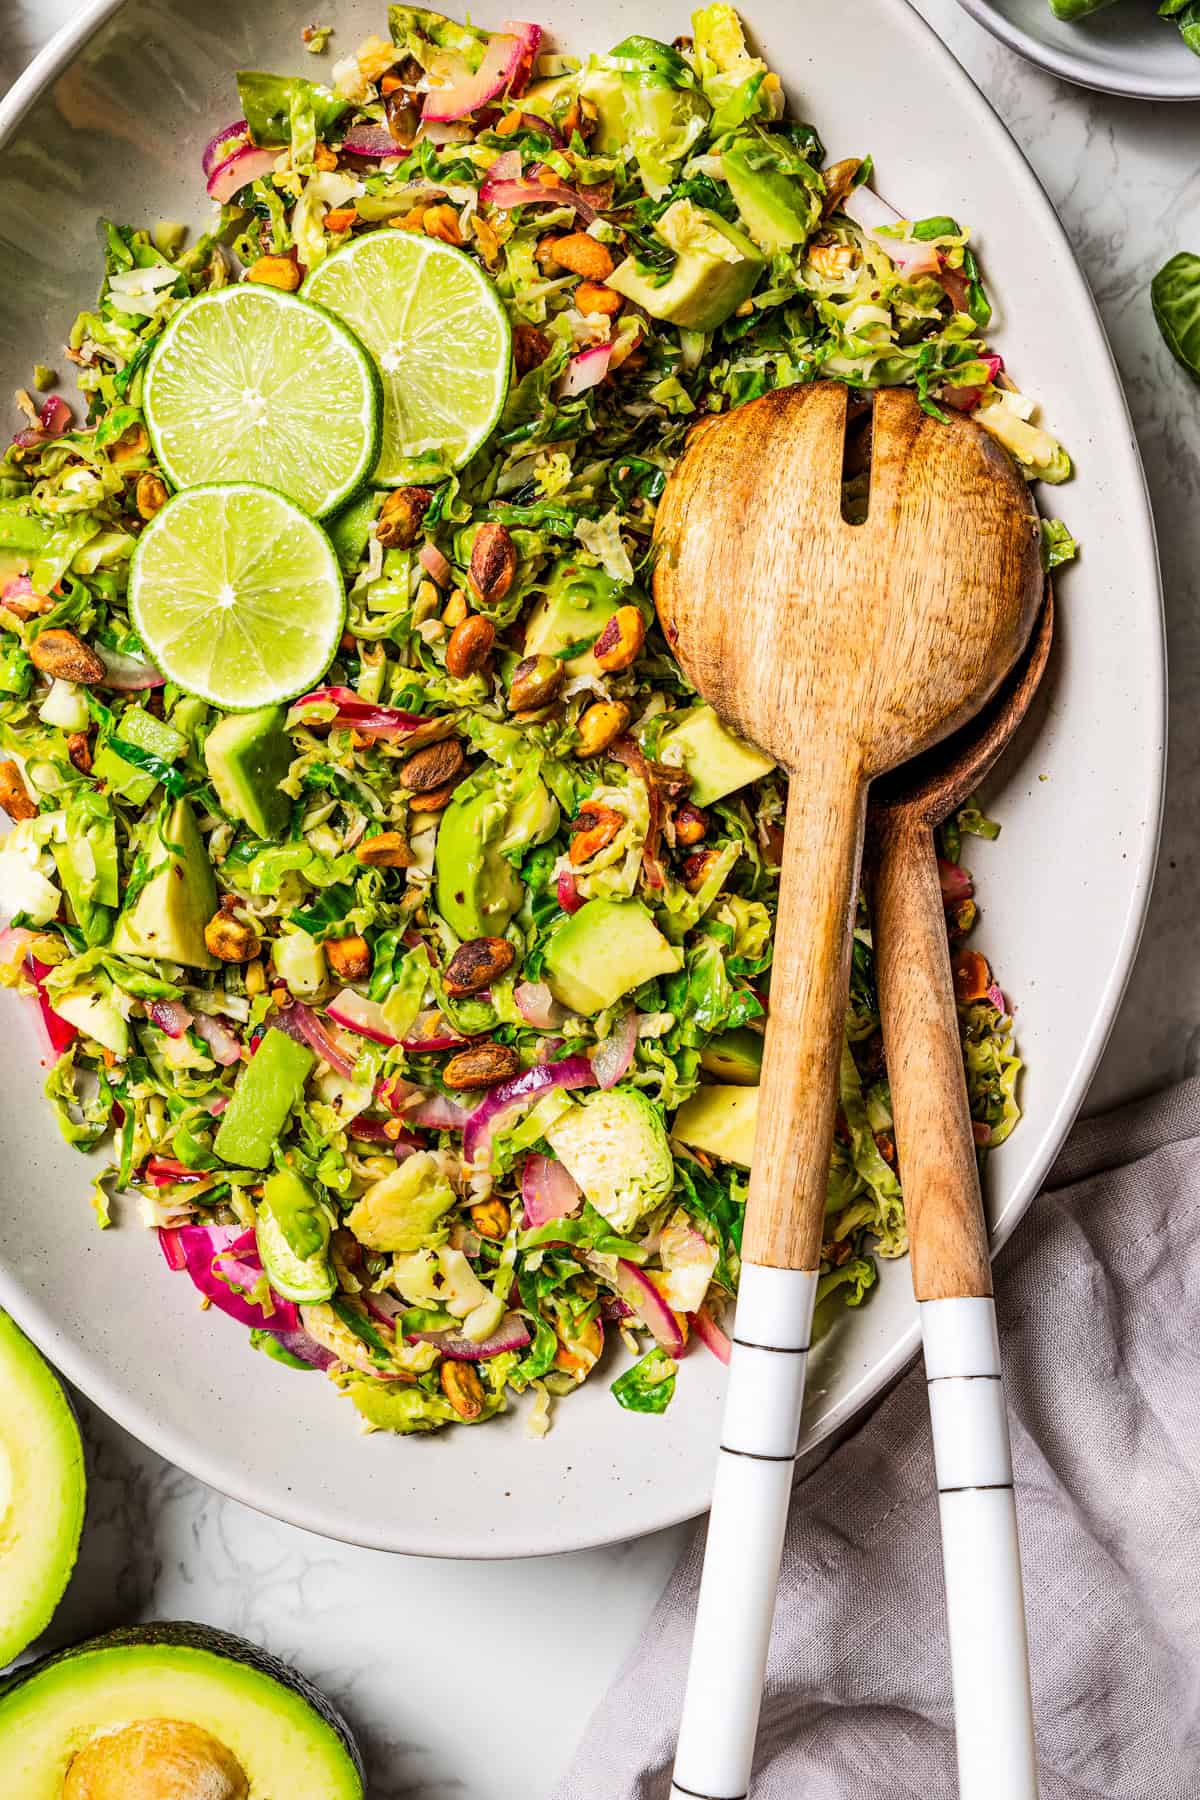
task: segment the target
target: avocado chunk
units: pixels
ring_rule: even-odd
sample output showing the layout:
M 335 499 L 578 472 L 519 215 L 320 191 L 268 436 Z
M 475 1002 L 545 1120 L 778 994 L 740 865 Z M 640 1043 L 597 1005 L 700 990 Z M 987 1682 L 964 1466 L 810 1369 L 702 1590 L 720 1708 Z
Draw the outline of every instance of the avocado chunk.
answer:
M 671 1129 L 674 1137 L 693 1148 L 747 1168 L 751 1165 L 757 1118 L 758 1086 L 705 1085 L 677 1110 Z
M 722 156 L 722 167 L 743 224 L 753 240 L 769 253 L 785 251 L 805 242 L 815 224 L 813 199 L 809 191 L 781 170 L 753 166 L 755 161 L 745 145 L 736 144 L 729 147 Z
M 55 1655 L 18 1672 L 0 1695 L 0 1754 L 5 1800 L 138 1800 L 161 1794 L 203 1794 L 215 1800 L 248 1800 L 248 1796 L 320 1796 L 320 1800 L 364 1800 L 362 1761 L 347 1726 L 325 1697 L 284 1664 L 244 1641 L 199 1625 L 181 1624 L 119 1631 Z
M 271 1164 L 272 1154 L 293 1106 L 297 1103 L 316 1060 L 313 1051 L 274 1027 L 269 1028 L 250 1061 L 241 1071 L 215 1137 L 214 1148 L 216 1155 L 229 1166 L 265 1169 Z
M 404 1255 L 443 1242 L 447 1234 L 442 1221 L 455 1203 L 455 1195 L 438 1158 L 429 1152 L 418 1152 L 370 1187 L 353 1208 L 346 1220 L 348 1228 L 368 1249 Z
M 660 744 L 660 760 L 669 766 L 682 768 L 692 777 L 689 800 L 700 808 L 710 805 L 741 787 L 770 773 L 775 767 L 774 761 L 726 729 L 710 706 L 700 706 L 683 715 L 681 723 L 665 733 Z
M 272 1287 L 285 1298 L 301 1304 L 317 1304 L 330 1298 L 338 1285 L 328 1255 L 330 1224 L 313 1190 L 290 1167 L 273 1172 L 265 1183 L 255 1222 L 258 1251 Z
M 635 1088 L 620 1086 L 588 1097 L 569 1108 L 547 1133 L 547 1141 L 592 1204 L 617 1232 L 629 1232 L 645 1214 L 653 1210 L 671 1191 L 675 1169 L 665 1128 L 654 1102 Z
M 461 785 L 440 820 L 435 853 L 435 899 L 438 911 L 462 940 L 502 935 L 521 905 L 524 890 L 507 857 L 511 852 L 547 841 L 557 829 L 560 809 L 536 771 L 487 767 Z
M 743 1027 L 728 1031 L 712 1039 L 699 1053 L 701 1067 L 722 1081 L 741 1086 L 756 1086 L 760 1079 L 764 1039 L 760 1034 L 748 1028 Z
M 109 789 L 119 793 L 136 805 L 144 805 L 158 784 L 158 777 L 144 768 L 135 758 L 122 755 L 122 745 L 168 763 L 176 761 L 187 749 L 187 739 L 170 724 L 156 718 L 141 706 L 128 707 L 118 721 L 112 737 L 100 749 L 95 759 L 92 772 L 95 779 L 104 781 Z
M 667 942 L 645 907 L 639 901 L 596 898 L 588 901 L 555 930 L 545 949 L 546 980 L 555 999 L 572 1011 L 592 1017 L 624 995 L 656 976 L 677 972 L 682 966 L 682 952 Z
M 278 705 L 223 717 L 208 734 L 204 747 L 206 764 L 220 804 L 229 815 L 246 823 L 260 839 L 279 840 L 287 832 L 292 804 L 281 787 L 293 758 L 293 744 L 284 727 L 285 709 Z
M 86 1484 L 82 1445 L 76 1418 L 53 1372 L 7 1314 L 0 1312 L 0 1495 L 0 1669 L 10 1664 L 48 1626 L 75 1565 L 84 1515 Z M 9 1767 L 0 1748 L 0 1769 Z
M 635 257 L 626 258 L 608 278 L 608 285 L 643 308 L 651 316 L 699 332 L 712 333 L 751 294 L 766 261 L 749 236 L 714 213 L 682 198 L 670 204 L 654 226 L 655 233 L 676 253 L 676 261 L 665 284 L 656 286 L 638 270 Z
M 83 1035 L 92 1039 L 121 1059 L 128 1055 L 130 1046 L 129 1028 L 126 1020 L 116 1003 L 112 986 L 105 977 L 99 976 L 85 985 L 54 996 L 53 1004 L 55 1012 L 74 1026 Z
M 524 641 L 525 656 L 546 655 L 562 659 L 568 677 L 599 674 L 592 647 L 610 618 L 629 597 L 629 590 L 602 569 L 585 567 L 570 559 L 559 559 L 539 584 L 542 593 L 529 614 Z
M 220 966 L 205 945 L 204 928 L 217 909 L 217 891 L 211 863 L 188 799 L 181 798 L 173 805 L 163 832 L 151 847 L 154 871 L 132 905 L 118 919 L 111 943 L 116 952 L 163 959 L 187 966 L 211 969 Z

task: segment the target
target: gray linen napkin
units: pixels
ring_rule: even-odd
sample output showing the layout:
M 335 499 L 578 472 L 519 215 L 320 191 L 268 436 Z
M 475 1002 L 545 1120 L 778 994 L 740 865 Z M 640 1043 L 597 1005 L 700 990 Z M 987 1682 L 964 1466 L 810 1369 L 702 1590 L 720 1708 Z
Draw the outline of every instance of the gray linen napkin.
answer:
M 1043 1800 L 1196 1800 L 1200 1793 L 1200 1078 L 1076 1128 L 1041 1196 L 1001 1259 L 998 1305 L 1013 1436 Z M 922 1370 L 914 1368 L 861 1429 L 797 1489 L 785 1550 L 753 1791 L 754 1800 L 949 1800 L 956 1795 L 950 1686 L 931 1445 Z M 661 1800 L 667 1792 L 703 1546 L 701 1527 L 670 1581 L 644 1636 L 593 1719 L 556 1800 Z

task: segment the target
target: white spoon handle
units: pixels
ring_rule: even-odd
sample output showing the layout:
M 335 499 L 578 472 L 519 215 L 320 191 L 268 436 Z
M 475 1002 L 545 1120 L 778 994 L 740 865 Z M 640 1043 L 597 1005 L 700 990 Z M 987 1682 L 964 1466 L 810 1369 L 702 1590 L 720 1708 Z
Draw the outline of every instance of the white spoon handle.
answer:
M 742 1800 L 748 1792 L 784 1534 L 794 1476 L 817 1275 L 743 1263 L 722 1431 L 688 1679 L 673 1776 L 672 1800 Z
M 1025 1618 L 1009 1434 L 993 1299 L 978 1297 L 923 1301 L 920 1306 L 937 1478 L 954 1699 L 960 1800 L 1037 1800 L 1038 1789 Z

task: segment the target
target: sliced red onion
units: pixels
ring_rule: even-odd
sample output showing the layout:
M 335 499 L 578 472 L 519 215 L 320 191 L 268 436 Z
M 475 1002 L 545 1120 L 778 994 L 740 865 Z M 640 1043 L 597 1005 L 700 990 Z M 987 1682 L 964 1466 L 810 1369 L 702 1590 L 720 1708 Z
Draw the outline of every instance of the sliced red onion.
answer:
M 943 900 L 946 905 L 955 905 L 970 899 L 973 894 L 973 882 L 969 873 L 959 865 L 951 862 L 939 856 L 937 860 L 939 883 Z
M 210 175 L 217 164 L 227 160 L 233 149 L 238 147 L 238 140 L 248 140 L 249 128 L 246 119 L 238 119 L 211 138 L 203 151 L 201 159 L 202 171 L 206 177 Z
M 696 1336 L 723 1364 L 729 1365 L 732 1346 L 729 1338 L 719 1325 L 714 1321 L 705 1309 L 701 1308 L 696 1312 L 688 1315 L 689 1322 Z
M 390 1047 L 401 1042 L 387 1023 L 382 1005 L 347 987 L 335 997 L 326 1008 L 326 1015 L 335 1025 L 351 1030 L 373 1042 Z
M 1000 1014 L 1007 1014 L 1009 1010 L 1005 997 L 998 985 L 993 980 L 986 993 L 986 999 Z
M 557 1159 L 534 1153 L 526 1157 L 521 1176 L 521 1192 L 526 1224 L 530 1227 L 537 1227 L 555 1220 L 571 1216 L 579 1210 L 584 1197 L 581 1189 L 564 1165 Z
M 343 149 L 346 154 L 357 158 L 380 161 L 407 157 L 409 152 L 393 138 L 386 128 L 359 124 L 352 128 L 344 141 Z
M 208 177 L 206 187 L 208 195 L 221 205 L 229 202 L 248 184 L 271 174 L 281 153 L 281 148 L 262 148 L 246 143 L 213 168 Z
M 301 1323 L 297 1306 L 275 1295 L 271 1314 L 233 1290 L 215 1270 L 218 1263 L 230 1279 L 247 1288 L 255 1286 L 262 1274 L 253 1231 L 243 1231 L 240 1226 L 207 1226 L 187 1225 L 174 1230 L 160 1229 L 159 1238 L 171 1268 L 185 1268 L 194 1285 L 216 1308 L 250 1328 L 278 1333 L 296 1331 Z
M 199 1182 L 206 1179 L 205 1172 L 189 1168 L 176 1160 L 152 1155 L 147 1160 L 144 1171 L 144 1177 L 155 1186 L 164 1186 L 187 1182 Z
M 432 542 L 426 541 L 418 553 L 418 560 L 427 573 L 438 586 L 443 587 L 449 586 L 453 579 L 453 571 L 451 565 L 441 551 Z
M 489 187 L 497 184 L 521 180 L 523 165 L 521 152 L 515 148 L 501 152 L 490 166 L 481 185 L 480 194 L 481 199 L 489 198 Z
M 52 967 L 33 957 L 27 957 L 26 966 L 36 985 L 38 1003 L 42 1022 L 53 1054 L 57 1058 L 67 1049 L 78 1035 L 77 1028 L 57 1013 L 50 1001 L 45 984 Z
M 975 1145 L 979 1147 L 986 1147 L 990 1142 L 992 1135 L 992 1127 L 985 1122 L 977 1121 L 972 1121 L 972 1133 Z
M 415 1107 L 406 1112 L 405 1117 L 413 1123 L 431 1129 L 456 1131 L 465 1129 L 471 1114 L 464 1108 L 445 1095 L 432 1095 L 423 1100 Z
M 626 1259 L 619 1259 L 617 1265 L 616 1284 L 619 1291 L 650 1330 L 656 1341 L 674 1357 L 681 1355 L 686 1347 L 686 1338 L 679 1318 L 669 1306 L 648 1273 Z
M 195 1016 L 193 1023 L 195 1030 L 208 1047 L 217 1063 L 224 1067 L 231 1066 L 239 1060 L 242 1047 L 237 1036 L 218 1018 L 209 1014 L 200 1013 Z
M 647 793 L 649 821 L 642 851 L 643 870 L 649 887 L 658 890 L 664 887 L 664 878 L 658 855 L 662 825 L 662 796 L 657 782 L 642 750 L 634 738 L 627 732 L 615 741 L 609 752 L 614 759 L 619 761 L 640 779 Z
M 510 94 L 518 94 L 523 91 L 532 74 L 544 33 L 541 25 L 526 21 L 508 20 L 501 23 L 501 32 L 518 38 L 521 48 L 521 62 L 510 88 Z
M 175 1040 L 181 1039 L 193 1022 L 193 1016 L 181 1002 L 161 999 L 147 1002 L 146 1008 L 149 1019 L 169 1037 Z
M 865 184 L 852 190 L 841 203 L 840 210 L 860 225 L 867 236 L 878 245 L 906 278 L 941 273 L 941 260 L 934 245 L 923 243 L 908 244 L 898 239 L 879 235 L 879 227 L 891 227 L 901 222 L 902 216 Z
M 316 689 L 292 703 L 294 709 L 317 704 L 333 703 L 337 708 L 337 714 L 331 723 L 335 726 L 349 727 L 382 735 L 402 737 L 441 722 L 392 707 L 366 702 L 351 689 L 336 685 Z
M 448 1359 L 463 1361 L 481 1361 L 502 1353 L 525 1348 L 532 1340 L 529 1328 L 519 1314 L 508 1313 L 495 1333 L 480 1342 L 474 1342 L 458 1333 L 450 1332 L 414 1332 L 406 1334 L 409 1341 L 433 1343 Z
M 483 1167 L 490 1159 L 491 1139 L 507 1114 L 541 1094 L 557 1087 L 570 1088 L 595 1086 L 595 1078 L 590 1061 L 576 1055 L 554 1064 L 535 1066 L 493 1087 L 471 1114 L 464 1129 L 464 1158 L 467 1163 Z
M 106 669 L 103 685 L 118 691 L 136 691 L 161 687 L 165 684 L 166 676 L 148 659 L 134 657 L 99 645 L 95 647 Z
M 207 1104 L 206 1109 L 210 1116 L 218 1117 L 225 1111 L 229 1104 L 231 1096 L 227 1094 L 222 1093 L 214 1096 Z
M 598 1045 L 591 1055 L 591 1064 L 600 1089 L 610 1089 L 624 1077 L 632 1063 L 638 1035 L 638 1021 L 636 1012 L 631 1008 L 620 1019 L 611 1034 Z
M 41 598 L 35 594 L 30 576 L 26 574 L 21 574 L 9 580 L 0 591 L 0 598 L 6 603 L 13 600 L 23 601 L 29 598 Z
M 570 359 L 564 372 L 559 391 L 562 397 L 573 397 L 600 384 L 607 374 L 613 348 L 608 344 L 597 344 L 582 350 Z
M 69 430 L 73 424 L 73 415 L 67 402 L 60 397 L 52 395 L 46 399 L 39 413 L 39 422 L 41 430 L 49 437 L 57 437 Z
M 434 1053 L 460 1047 L 469 1040 L 453 1030 L 439 1009 L 431 1008 L 419 1013 L 403 1043 L 404 1050 L 411 1053 Z M 480 994 L 475 998 L 484 999 L 486 995 Z
M 565 149 L 567 140 L 551 120 L 534 113 L 521 112 L 519 116 L 519 129 L 537 133 L 549 139 L 552 149 Z
M 585 222 L 591 224 L 600 213 L 575 190 L 559 182 L 548 186 L 536 180 L 512 180 L 494 179 L 494 165 L 480 189 L 480 201 L 508 211 L 523 205 L 547 205 L 572 207 Z
M 561 1024 L 565 1016 L 565 1009 L 555 1000 L 547 984 L 540 982 L 523 982 L 516 987 L 513 995 L 514 1001 L 525 1023 L 540 1030 L 554 1030 Z
M 527 79 L 541 34 L 540 26 L 515 23 L 491 36 L 478 70 L 471 72 L 463 65 L 454 83 L 427 93 L 422 112 L 423 121 L 434 123 L 460 120 L 505 94 L 518 91 Z
M 556 896 L 561 909 L 570 914 L 577 912 L 585 902 L 579 892 L 576 878 L 570 870 L 564 870 L 559 873 L 556 883 Z
M 373 1292 L 368 1288 L 364 1288 L 359 1296 L 365 1308 L 376 1321 L 394 1333 L 396 1317 L 404 1310 L 404 1303 L 396 1297 L 379 1292 Z
M 268 1024 L 281 1030 L 298 1042 L 306 1043 L 332 1070 L 345 1080 L 353 1081 L 354 1063 L 341 1049 L 315 1013 L 301 1002 L 294 1000 L 289 1008 L 273 1010 L 268 1019 Z
M 27 928 L 22 928 L 9 925 L 0 930 L 0 965 L 15 971 L 16 967 L 25 960 L 30 946 L 37 939 L 37 933 Z
M 37 426 L 30 426 L 21 429 L 13 435 L 11 442 L 13 446 L 21 449 L 34 448 L 48 441 L 44 432 Z
M 325 1371 L 337 1362 L 336 1356 L 301 1328 L 294 1331 L 278 1331 L 273 1334 L 281 1349 L 319 1371 Z
M 600 1315 L 609 1322 L 620 1322 L 634 1315 L 634 1310 L 629 1303 L 616 1294 L 605 1294 L 600 1300 Z

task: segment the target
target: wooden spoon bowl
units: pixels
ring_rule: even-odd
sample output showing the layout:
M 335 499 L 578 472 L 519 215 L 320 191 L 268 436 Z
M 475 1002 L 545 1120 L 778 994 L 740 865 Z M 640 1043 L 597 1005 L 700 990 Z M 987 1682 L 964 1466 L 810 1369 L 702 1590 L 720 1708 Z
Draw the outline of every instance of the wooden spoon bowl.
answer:
M 1042 592 L 1039 523 L 1028 488 L 1005 452 L 967 416 L 932 419 L 904 389 L 875 395 L 868 512 L 864 523 L 848 524 L 841 511 L 848 395 L 839 383 L 782 388 L 703 426 L 669 479 L 657 516 L 654 594 L 665 634 L 692 683 L 728 725 L 776 758 L 791 776 L 786 846 L 776 934 L 774 996 L 766 1047 L 746 1230 L 746 1254 L 773 1267 L 817 1268 L 850 942 L 868 781 L 923 751 L 973 716 L 997 688 L 1026 642 Z

